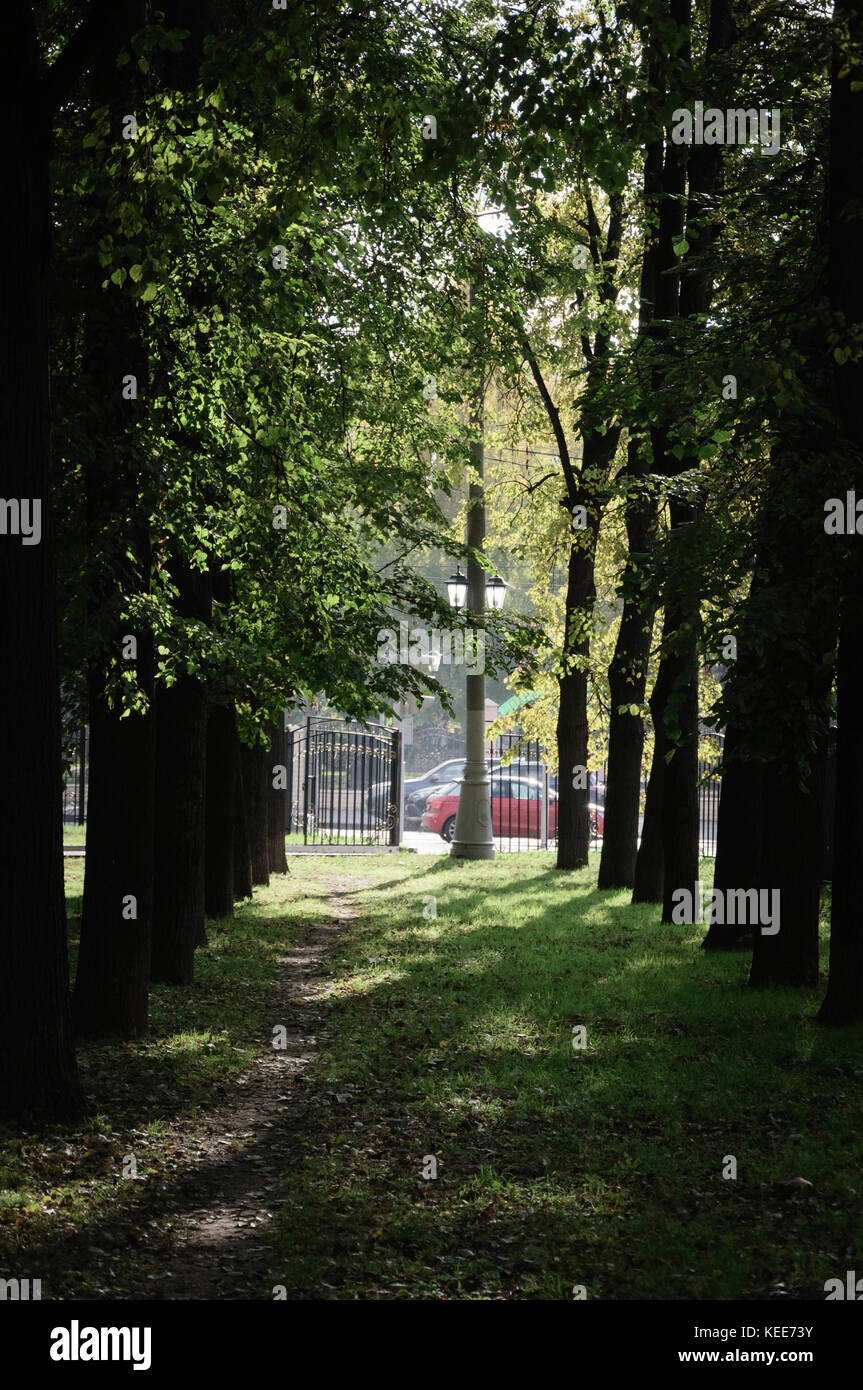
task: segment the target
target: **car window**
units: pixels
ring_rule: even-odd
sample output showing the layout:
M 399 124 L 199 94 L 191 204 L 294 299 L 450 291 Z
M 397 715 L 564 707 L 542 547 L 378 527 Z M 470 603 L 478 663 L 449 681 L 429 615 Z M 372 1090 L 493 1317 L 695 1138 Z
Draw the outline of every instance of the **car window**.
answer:
M 500 798 L 507 799 L 512 796 L 510 780 L 506 779 L 494 779 L 491 783 L 491 796 L 494 798 Z
M 531 783 L 522 781 L 514 784 L 518 789 L 517 796 L 522 800 L 528 800 L 535 801 L 541 799 L 541 792 L 539 787 Z

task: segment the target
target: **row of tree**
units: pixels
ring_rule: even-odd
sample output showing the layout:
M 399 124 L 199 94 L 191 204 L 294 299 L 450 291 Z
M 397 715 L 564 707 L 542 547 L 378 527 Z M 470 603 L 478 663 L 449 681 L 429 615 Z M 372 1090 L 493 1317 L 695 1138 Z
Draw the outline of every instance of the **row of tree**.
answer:
M 399 696 L 424 693 L 434 683 L 418 670 L 379 664 L 378 631 L 404 612 L 437 629 L 454 624 L 446 598 L 411 567 L 411 553 L 451 545 L 439 500 L 463 474 L 468 452 L 459 382 L 471 358 L 466 286 L 478 232 L 466 216 L 468 175 L 429 151 L 422 128 L 427 107 L 465 100 L 441 66 L 442 44 L 457 45 L 465 21 L 455 6 L 427 33 L 396 5 L 355 10 L 338 0 L 265 9 L 206 0 L 171 0 L 157 13 L 137 0 L 11 5 L 0 21 L 13 75 L 3 99 L 15 147 L 9 173 L 15 227 L 1 315 L 7 382 L 3 403 L 3 495 L 40 498 L 45 518 L 41 545 L 26 548 L 7 535 L 0 546 L 0 582 L 10 617 L 2 627 L 0 889 L 0 1115 L 80 1109 L 72 1034 L 137 1036 L 146 1029 L 150 980 L 189 984 L 206 917 L 230 914 L 236 898 L 284 867 L 283 709 L 322 690 L 343 713 L 368 719 Z M 61 700 L 66 719 L 91 729 L 86 867 L 77 976 L 69 993 L 60 823 Z
M 483 57 L 488 108 L 485 180 L 509 219 L 507 233 L 487 243 L 484 281 L 502 394 L 517 387 L 519 431 L 528 417 L 556 446 L 559 463 L 528 471 L 509 488 L 533 513 L 533 538 L 520 546 L 535 561 L 538 584 L 548 575 L 550 553 L 569 557 L 560 635 L 518 674 L 523 689 L 553 673 L 560 788 L 558 866 L 573 869 L 588 864 L 590 786 L 578 770 L 591 764 L 590 697 L 605 699 L 609 763 L 599 887 L 632 889 L 634 902 L 657 902 L 671 922 L 675 893 L 699 878 L 698 749 L 704 719 L 725 729 L 715 888 L 778 888 L 783 906 L 779 934 L 753 933 L 752 983 L 814 986 L 817 982 L 826 757 L 833 725 L 839 724 L 830 984 L 820 1017 L 842 1023 L 863 1017 L 858 752 L 852 694 L 860 602 L 858 540 L 824 525 L 829 499 L 859 493 L 860 268 L 854 257 L 863 174 L 856 132 L 861 113 L 861 17 L 850 3 L 826 12 L 719 0 L 649 0 L 574 12 L 544 5 L 492 38 Z M 679 143 L 680 112 L 695 109 L 720 111 L 729 142 Z M 724 637 L 733 637 L 731 665 L 718 700 L 706 711 L 701 677 Z M 601 544 L 616 547 L 616 595 L 596 591 Z M 733 947 L 748 927 L 716 922 L 705 940 L 708 949 Z M 638 801 L 646 727 L 653 752 L 640 842 Z M 618 635 L 609 661 L 604 631 L 612 607 Z M 543 711 L 527 729 L 543 731 Z
M 465 476 L 480 370 L 514 401 L 512 438 L 542 428 L 558 458 L 520 480 L 518 557 L 541 572 L 551 553 L 567 565 L 559 639 L 502 617 L 489 651 L 527 685 L 552 678 L 561 788 L 558 865 L 569 870 L 588 862 L 588 788 L 572 772 L 591 763 L 590 701 L 605 695 L 611 741 L 600 883 L 664 905 L 698 878 L 697 758 L 705 657 L 733 633 L 738 653 L 712 717 L 726 726 L 716 886 L 781 888 L 782 932 L 754 940 L 753 981 L 812 985 L 816 979 L 822 762 L 836 703 L 839 756 L 830 989 L 822 1013 L 836 1022 L 861 1016 L 858 735 L 853 714 L 861 596 L 857 539 L 824 534 L 824 501 L 858 485 L 862 290 L 854 252 L 860 188 L 861 20 L 848 0 L 827 15 L 763 0 L 743 11 L 729 0 L 638 0 L 578 7 L 542 0 L 522 12 L 485 0 L 422 9 L 341 0 L 243 8 L 217 0 L 169 0 L 158 14 L 138 0 L 15 1 L 0 18 L 11 75 L 2 98 L 7 124 L 11 246 L 2 299 L 4 497 L 42 500 L 41 544 L 0 543 L 0 741 L 5 795 L 0 806 L 0 1114 L 78 1109 L 72 1030 L 133 1035 L 145 1029 L 150 978 L 189 983 L 205 923 L 282 862 L 273 777 L 282 709 L 321 690 L 345 713 L 367 718 L 395 698 L 435 687 L 416 670 L 379 665 L 377 631 L 402 612 L 441 629 L 453 614 L 410 562 L 430 548 L 459 554 L 437 501 Z M 70 1004 L 60 838 L 61 702 L 70 719 L 91 725 L 88 844 L 79 966 Z M 677 115 L 694 106 L 781 112 L 782 148 L 676 142 Z M 647 728 L 653 753 L 640 849 L 638 790 Z M 611 655 L 599 631 L 614 608 L 618 625 Z M 708 946 L 734 945 L 726 929 L 710 931 Z

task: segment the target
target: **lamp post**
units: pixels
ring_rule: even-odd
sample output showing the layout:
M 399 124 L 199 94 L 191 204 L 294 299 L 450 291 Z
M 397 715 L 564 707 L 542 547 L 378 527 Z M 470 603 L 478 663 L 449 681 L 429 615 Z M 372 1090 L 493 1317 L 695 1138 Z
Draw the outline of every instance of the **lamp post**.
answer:
M 490 781 L 485 754 L 485 675 L 467 675 L 466 759 L 456 815 L 455 832 L 450 852 L 453 857 L 490 860 L 495 854 L 490 805 Z M 498 610 L 503 607 L 507 586 L 498 574 L 487 580 L 480 565 L 471 561 L 468 565 L 468 576 L 462 575 L 460 569 L 447 581 L 448 600 L 457 611 L 466 608 L 473 618 L 475 627 L 482 626 L 486 601 L 491 609 Z M 467 529 L 467 544 L 477 551 L 481 549 L 485 533 L 485 515 L 481 484 L 471 484 Z M 482 443 L 470 447 L 476 461 L 479 452 L 478 470 L 482 475 Z

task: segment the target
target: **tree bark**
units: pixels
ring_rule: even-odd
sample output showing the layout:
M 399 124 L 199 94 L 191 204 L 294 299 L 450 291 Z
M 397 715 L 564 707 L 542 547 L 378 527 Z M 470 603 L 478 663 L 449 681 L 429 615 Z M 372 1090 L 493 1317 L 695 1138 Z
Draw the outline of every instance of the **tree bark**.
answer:
M 50 455 L 46 282 L 50 242 L 50 122 L 42 103 L 39 47 L 31 5 L 13 4 L 0 11 L 0 45 L 7 61 L 0 106 L 5 141 L 4 184 L 10 214 L 6 220 L 7 249 L 0 293 L 0 434 L 0 490 L 5 499 L 40 499 L 41 537 L 38 544 L 23 545 L 23 536 L 0 536 L 0 591 L 4 599 L 0 629 L 0 904 L 0 1119 L 30 1116 L 74 1118 L 83 1108 L 72 1043 L 60 811 L 61 747 L 57 662 L 57 619 Z
M 237 736 L 233 707 L 221 704 L 210 705 L 207 726 L 205 770 L 206 806 L 205 858 L 205 910 L 208 917 L 220 919 L 232 916 L 234 903 L 234 835 L 235 809 L 238 798 L 237 779 Z
M 625 498 L 625 513 L 628 553 L 623 582 L 624 602 L 614 655 L 609 668 L 610 709 L 603 842 L 598 881 L 599 889 L 633 888 L 635 883 L 642 763 L 645 731 L 641 709 L 632 714 L 630 706 L 641 706 L 644 700 L 655 615 L 655 599 L 644 590 L 645 558 L 655 520 L 656 506 L 637 491 Z M 661 135 L 646 146 L 642 185 L 646 216 L 639 294 L 639 346 L 643 346 L 649 336 L 657 292 L 658 240 L 653 217 L 662 190 L 663 142 Z M 626 474 L 633 479 L 643 478 L 648 466 L 646 440 L 633 432 L 628 441 Z M 655 40 L 651 40 L 643 71 L 649 88 L 654 91 L 661 81 L 662 62 Z
M 566 632 L 564 644 L 564 669 L 559 681 L 559 709 L 557 729 L 559 768 L 558 832 L 557 869 L 577 869 L 588 865 L 590 834 L 588 804 L 590 789 L 573 786 L 573 771 L 578 767 L 588 768 L 589 742 L 587 675 L 582 663 L 588 658 L 595 591 L 594 570 L 595 532 L 585 530 L 582 535 L 589 537 L 589 550 L 574 544 L 570 550 L 566 607 Z
M 285 752 L 284 715 L 272 725 L 271 740 L 267 765 L 268 860 L 270 873 L 285 874 L 288 870 L 285 845 L 287 802 L 287 788 L 274 788 L 275 768 L 285 768 Z
M 654 735 L 654 749 L 646 792 L 644 817 L 636 861 L 632 902 L 663 903 L 664 857 L 662 826 L 667 740 L 663 715 L 667 692 L 672 676 L 670 665 L 661 663 L 649 701 Z
M 837 678 L 838 729 L 836 755 L 836 785 L 829 981 L 819 1017 L 822 1022 L 838 1025 L 863 1020 L 863 798 L 861 794 L 863 763 L 863 730 L 859 710 L 863 679 L 863 563 L 858 536 L 851 539 L 853 549 L 844 564 Z M 863 275 L 860 264 L 860 191 L 863 186 L 863 63 L 863 16 L 854 0 L 836 0 L 833 20 L 835 37 L 831 94 L 829 267 L 831 304 L 852 331 L 863 323 Z M 863 366 L 856 356 L 835 369 L 839 422 L 853 459 L 851 486 L 863 496 Z
M 251 863 L 252 885 L 267 886 L 269 882 L 267 772 L 269 764 L 269 748 L 258 744 L 251 747 L 241 743 L 241 758 L 247 830 Z
M 184 674 L 170 687 L 160 685 L 157 694 L 156 801 L 153 933 L 151 979 L 176 984 L 190 984 L 194 977 L 194 948 L 206 943 L 205 914 L 205 804 L 206 696 L 203 684 L 196 676 Z M 184 617 L 209 622 L 211 614 L 210 577 L 175 556 L 170 567 L 178 589 L 177 611 Z
M 626 524 L 629 551 L 624 580 L 625 599 L 614 654 L 609 670 L 610 703 L 608 761 L 605 795 L 603 843 L 598 882 L 599 889 L 633 888 L 635 880 L 644 731 L 641 707 L 644 699 L 654 620 L 653 601 L 646 597 L 640 586 L 654 509 L 641 498 L 627 503 Z M 638 440 L 632 439 L 629 446 L 630 460 L 638 450 Z M 630 712 L 631 705 L 640 706 L 637 713 Z
M 730 889 L 751 886 L 758 882 L 760 872 L 762 829 L 764 818 L 762 806 L 762 764 L 754 761 L 745 761 L 738 755 L 739 741 L 739 727 L 737 719 L 731 719 L 727 725 L 722 766 L 722 776 L 717 823 L 717 837 L 713 887 L 725 893 Z M 747 925 L 722 923 L 715 921 L 709 927 L 702 945 L 707 950 L 731 949 L 748 931 Z
M 125 613 L 128 597 L 148 592 L 152 561 L 148 521 L 151 481 L 139 462 L 136 435 L 139 403 L 121 398 L 122 375 L 131 373 L 143 389 L 148 367 L 140 309 L 129 295 L 111 285 L 103 290 L 104 271 L 95 252 L 100 235 L 111 232 L 97 208 L 84 273 L 88 280 L 82 384 L 100 418 L 100 427 L 82 451 L 87 513 L 87 539 L 92 577 L 86 603 L 95 639 L 89 656 L 90 758 L 87 849 L 80 949 L 72 1012 L 79 1033 L 136 1037 L 146 1031 L 152 925 L 155 782 L 154 656 L 152 632 L 133 626 Z M 116 68 L 117 44 L 145 21 L 141 0 L 125 0 L 117 9 L 113 42 L 99 49 L 92 74 L 91 101 L 110 108 L 112 139 L 121 141 L 122 121 L 141 79 Z M 147 703 L 146 713 L 128 712 L 119 696 L 118 668 L 135 667 L 139 694 Z M 129 636 L 137 641 L 137 655 L 126 649 Z
M 95 667 L 90 671 L 90 756 L 88 794 L 87 847 L 79 958 L 73 1000 L 75 1031 L 86 1035 L 136 1037 L 147 1030 L 153 895 L 153 834 L 155 795 L 155 733 L 153 709 L 153 647 L 151 634 L 140 632 L 138 638 L 138 683 L 151 702 L 147 712 L 122 718 L 120 709 L 110 706 L 105 691 L 105 673 Z
M 234 848 L 234 880 L 233 895 L 235 900 L 252 898 L 253 892 L 251 853 L 246 808 L 247 801 L 244 784 L 243 762 L 239 737 L 235 734 L 233 742 L 234 784 L 235 791 L 233 832 Z
M 204 931 L 205 898 L 204 883 L 204 845 L 205 819 L 204 794 L 206 718 L 205 696 L 202 685 L 195 677 L 183 676 L 170 688 L 160 687 L 156 696 L 157 724 L 154 915 L 151 972 L 152 980 L 183 985 L 191 984 L 194 977 L 194 953 Z

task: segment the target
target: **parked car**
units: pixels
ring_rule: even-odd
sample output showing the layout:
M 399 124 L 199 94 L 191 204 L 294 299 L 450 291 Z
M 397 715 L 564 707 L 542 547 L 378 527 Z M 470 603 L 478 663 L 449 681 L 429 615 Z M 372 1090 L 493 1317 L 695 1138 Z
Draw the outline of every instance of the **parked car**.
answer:
M 538 781 L 541 787 L 545 770 L 543 765 L 537 761 L 518 758 L 507 764 L 500 763 L 501 774 L 508 774 L 512 777 L 525 778 L 531 781 Z M 558 788 L 558 774 L 548 773 L 548 788 L 556 792 Z
M 537 778 L 507 777 L 503 769 L 491 778 L 491 799 L 492 835 L 539 839 L 541 830 L 543 786 Z M 456 813 L 462 783 L 456 782 L 433 791 L 428 797 L 421 821 L 422 828 L 439 833 L 444 840 L 450 842 L 454 839 Z M 553 837 L 557 829 L 557 794 L 549 790 L 548 811 L 548 834 Z
M 404 779 L 404 829 L 409 830 L 419 829 L 426 798 L 429 793 L 461 778 L 464 772 L 465 758 L 447 759 L 420 776 Z M 369 788 L 368 794 L 370 805 L 389 796 L 389 784 L 380 783 Z M 499 760 L 494 759 L 489 762 L 490 770 L 497 766 Z

